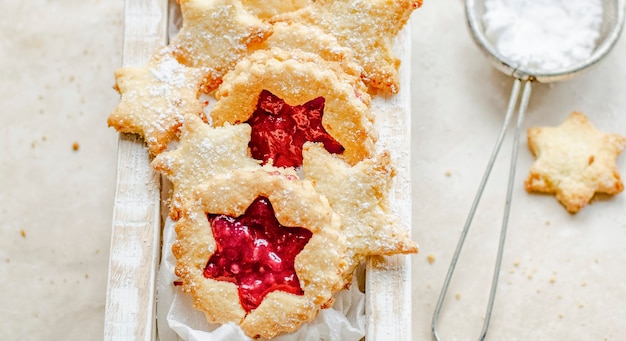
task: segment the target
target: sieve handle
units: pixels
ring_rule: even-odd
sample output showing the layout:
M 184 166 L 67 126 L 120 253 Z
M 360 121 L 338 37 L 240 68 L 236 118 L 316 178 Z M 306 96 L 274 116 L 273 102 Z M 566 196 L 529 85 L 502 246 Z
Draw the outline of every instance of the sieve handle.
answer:
M 484 340 L 488 330 L 495 299 L 503 252 L 510 211 L 518 152 L 520 130 L 531 94 L 531 82 L 516 79 L 513 85 L 504 121 L 490 158 L 459 239 L 438 299 L 433 316 L 431 328 L 433 339 L 439 341 L 438 326 L 440 313 L 463 246 L 474 216 L 504 139 L 518 101 L 521 85 L 525 82 L 520 104 L 514 138 L 509 171 L 506 200 L 502 221 L 499 243 L 490 292 L 484 321 L 479 340 Z

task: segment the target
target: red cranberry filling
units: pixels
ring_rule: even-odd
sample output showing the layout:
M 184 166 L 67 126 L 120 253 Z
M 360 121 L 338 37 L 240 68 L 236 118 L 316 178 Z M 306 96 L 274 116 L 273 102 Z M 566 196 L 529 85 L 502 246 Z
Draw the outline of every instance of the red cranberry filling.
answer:
M 248 312 L 258 307 L 266 295 L 271 291 L 278 290 L 298 295 L 303 294 L 294 266 L 295 258 L 308 242 L 312 235 L 310 231 L 301 227 L 286 227 L 277 222 L 271 202 L 265 197 L 258 197 L 247 209 L 241 217 L 234 217 L 223 215 L 209 214 L 208 217 L 216 243 L 216 249 L 214 253 L 209 259 L 203 274 L 207 278 L 235 283 L 238 287 L 240 301 L 244 309 Z
M 325 99 L 321 97 L 316 98 L 302 105 L 291 106 L 284 101 L 267 90 L 263 90 L 259 97 L 256 110 L 248 121 L 252 129 L 251 138 L 249 145 L 253 159 L 263 160 L 263 164 L 267 163 L 269 159 L 273 159 L 273 164 L 278 167 L 297 167 L 302 165 L 302 148 L 305 142 L 310 141 L 323 143 L 324 147 L 331 153 L 343 153 L 344 147 L 328 134 L 322 125 L 322 119 L 324 112 Z

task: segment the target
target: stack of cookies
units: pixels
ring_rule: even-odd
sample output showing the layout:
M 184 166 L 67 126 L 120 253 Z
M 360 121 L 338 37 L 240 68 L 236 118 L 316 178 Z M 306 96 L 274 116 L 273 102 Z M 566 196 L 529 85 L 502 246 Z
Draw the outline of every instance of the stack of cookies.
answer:
M 421 2 L 417 0 L 294 0 L 290 1 L 226 0 L 180 0 L 183 24 L 171 43 L 156 51 L 143 67 L 117 69 L 115 89 L 122 95 L 119 105 L 110 115 L 107 123 L 119 131 L 142 135 L 153 158 L 152 166 L 168 178 L 173 187 L 168 201 L 177 236 L 172 251 L 177 260 L 176 271 L 182 290 L 193 297 L 194 307 L 205 313 L 208 323 L 237 323 L 248 336 L 269 338 L 292 331 L 316 316 L 319 310 L 333 305 L 333 294 L 347 287 L 357 266 L 369 256 L 418 252 L 416 244 L 390 211 L 388 196 L 394 172 L 389 151 L 377 151 L 376 113 L 370 107 L 372 96 L 391 96 L 398 91 L 398 60 L 391 51 L 392 40 Z

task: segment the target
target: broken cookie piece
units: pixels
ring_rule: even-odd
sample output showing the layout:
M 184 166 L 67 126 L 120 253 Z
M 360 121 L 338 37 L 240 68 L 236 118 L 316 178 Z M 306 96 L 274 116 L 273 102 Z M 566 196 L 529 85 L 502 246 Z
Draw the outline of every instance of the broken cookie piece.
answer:
M 525 188 L 529 192 L 555 193 L 557 198 L 569 212 L 576 213 L 589 202 L 596 193 L 615 194 L 620 193 L 624 188 L 615 160 L 626 145 L 626 138 L 618 134 L 603 133 L 595 128 L 589 121 L 585 115 L 579 112 L 573 112 L 562 124 L 556 127 L 535 127 L 528 129 L 528 147 L 536 159 L 525 182 Z

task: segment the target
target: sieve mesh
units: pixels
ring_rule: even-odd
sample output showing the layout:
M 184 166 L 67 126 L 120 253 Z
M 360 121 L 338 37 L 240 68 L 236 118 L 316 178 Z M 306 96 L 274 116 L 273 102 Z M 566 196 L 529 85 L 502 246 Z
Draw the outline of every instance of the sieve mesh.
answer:
M 531 80 L 544 83 L 549 82 L 566 80 L 577 75 L 599 61 L 609 52 L 616 42 L 621 32 L 624 20 L 625 0 L 602 0 L 603 12 L 603 16 L 600 31 L 600 36 L 598 39 L 596 48 L 590 57 L 583 61 L 566 68 L 558 69 L 539 73 L 519 67 L 508 61 L 506 57 L 502 56 L 485 36 L 485 32 L 482 21 L 482 18 L 485 11 L 485 0 L 465 0 L 465 7 L 467 22 L 472 37 L 476 43 L 499 70 L 520 80 Z

